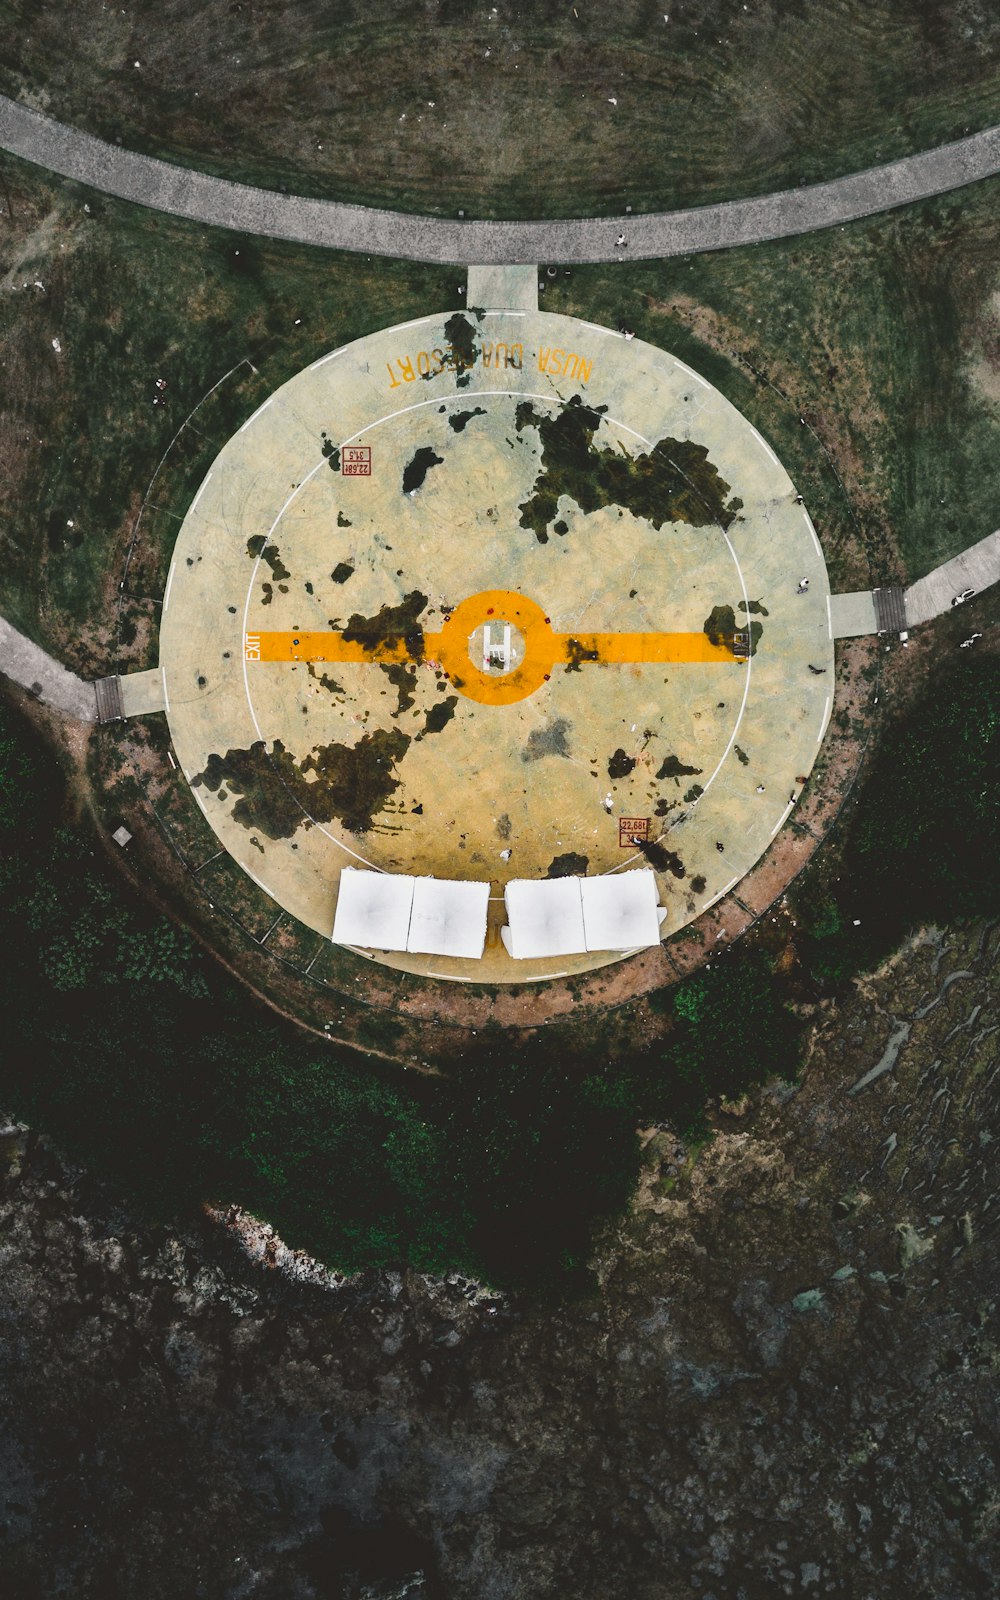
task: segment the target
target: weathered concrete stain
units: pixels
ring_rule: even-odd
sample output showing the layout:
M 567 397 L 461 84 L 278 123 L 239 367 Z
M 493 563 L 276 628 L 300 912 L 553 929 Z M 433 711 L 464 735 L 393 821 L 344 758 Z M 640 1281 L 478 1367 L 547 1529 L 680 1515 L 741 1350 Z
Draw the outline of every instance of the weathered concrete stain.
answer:
M 710 461 L 707 448 L 694 442 L 664 437 L 648 452 L 634 457 L 617 448 L 597 448 L 592 441 L 608 408 L 590 406 L 577 394 L 554 416 L 540 411 L 528 400 L 516 406 L 515 421 L 518 432 L 530 424 L 538 430 L 542 445 L 542 465 L 530 497 L 520 505 L 520 526 L 533 531 L 540 544 L 548 542 L 549 530 L 556 520 L 560 495 L 568 496 L 586 513 L 614 504 L 649 522 L 657 531 L 667 522 L 682 522 L 695 527 L 729 527 L 743 505 L 738 498 L 729 499 L 730 488 Z

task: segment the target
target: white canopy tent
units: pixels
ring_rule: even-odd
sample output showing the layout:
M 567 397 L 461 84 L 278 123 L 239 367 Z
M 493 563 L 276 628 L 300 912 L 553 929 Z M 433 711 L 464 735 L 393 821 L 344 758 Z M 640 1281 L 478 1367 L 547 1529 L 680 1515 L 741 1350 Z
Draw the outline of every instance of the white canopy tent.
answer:
M 666 915 L 665 908 L 658 906 L 655 872 L 648 868 L 580 879 L 583 916 L 587 951 L 630 950 L 655 946 L 660 943 L 660 926 Z
M 410 952 L 477 959 L 482 957 L 485 945 L 490 883 L 445 880 L 422 876 L 415 880 L 407 948 Z
M 509 924 L 501 929 L 501 938 L 510 956 L 517 960 L 581 953 L 587 950 L 579 877 L 564 877 L 548 880 L 513 880 L 507 884 L 504 895 Z
M 341 873 L 332 939 L 337 943 L 365 948 L 402 951 L 407 948 L 415 881 L 412 876 L 388 874 L 345 867 Z

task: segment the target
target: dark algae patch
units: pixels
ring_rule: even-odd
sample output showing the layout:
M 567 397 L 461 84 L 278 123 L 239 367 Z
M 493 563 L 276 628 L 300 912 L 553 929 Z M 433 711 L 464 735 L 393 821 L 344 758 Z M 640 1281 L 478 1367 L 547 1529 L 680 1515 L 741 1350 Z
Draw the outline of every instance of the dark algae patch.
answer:
M 589 863 L 589 857 L 578 853 L 568 852 L 553 858 L 547 870 L 546 877 L 550 879 L 572 876 L 582 876 L 586 874 Z
M 549 754 L 568 758 L 571 754 L 566 738 L 572 724 L 566 719 L 558 718 L 542 728 L 537 728 L 530 731 L 522 757 L 523 762 L 530 762 L 541 759 Z
M 322 445 L 322 454 L 334 472 L 340 472 L 340 451 L 324 431 L 321 435 Z
M 660 841 L 637 838 L 635 842 L 636 848 L 641 851 L 652 867 L 659 871 L 668 873 L 679 880 L 686 878 L 686 870 L 677 853 L 670 850 Z
M 295 799 L 295 786 L 301 781 L 297 766 L 280 741 L 275 741 L 272 755 L 268 755 L 263 741 L 257 741 L 247 749 L 229 749 L 225 755 L 211 754 L 203 771 L 192 778 L 192 787 L 205 787 L 216 794 L 224 783 L 240 795 L 232 811 L 233 818 L 249 830 L 258 831 L 273 839 L 289 838 L 305 820 L 302 809 Z
M 343 687 L 325 672 L 317 671 L 313 663 L 306 663 L 309 676 L 320 683 L 322 687 L 332 694 L 342 695 L 346 692 Z
M 301 773 L 313 772 L 317 781 L 306 786 L 306 796 L 311 805 L 310 814 L 319 822 L 339 819 L 348 830 L 357 833 L 369 831 L 377 814 L 400 785 L 392 773 L 410 745 L 409 736 L 396 729 L 366 734 L 354 748 L 334 743 L 316 748 L 301 764 Z M 316 798 L 318 792 L 323 796 L 319 803 Z
M 334 569 L 331 574 L 332 581 L 338 584 L 343 584 L 352 576 L 355 570 L 353 563 L 345 561 L 339 563 Z
M 579 671 L 582 662 L 595 662 L 600 658 L 597 649 L 585 647 L 577 638 L 569 638 L 566 647 L 566 672 Z
M 690 804 L 699 799 L 705 791 L 702 785 L 694 784 L 684 794 L 683 799 L 685 804 Z
M 541 413 L 528 401 L 519 403 L 514 416 L 518 430 L 529 424 L 538 430 L 542 446 L 542 464 L 529 499 L 520 505 L 520 526 L 532 530 L 540 543 L 548 542 L 549 529 L 555 525 L 560 495 L 570 497 L 586 514 L 612 504 L 648 521 L 658 530 L 667 522 L 683 522 L 695 527 L 720 526 L 727 529 L 741 509 L 742 501 L 729 498 L 730 488 L 709 460 L 707 448 L 694 442 L 663 438 L 648 452 L 634 457 L 613 447 L 597 448 L 593 440 L 607 407 L 590 407 L 577 394 L 555 415 Z
M 744 624 L 738 625 L 733 607 L 727 605 L 715 606 L 703 625 L 703 630 L 711 643 L 715 646 L 726 646 L 732 648 L 736 632 L 740 631 L 749 634 L 751 656 L 755 655 L 756 649 L 763 632 L 763 625 L 759 622 L 751 622 L 748 627 Z
M 722 606 L 716 605 L 703 625 L 703 630 L 713 646 L 731 645 L 736 631 L 736 623 L 735 612 L 731 606 Z
M 273 839 L 288 838 L 309 819 L 322 823 L 340 820 L 349 831 L 362 834 L 373 826 L 373 818 L 400 785 L 392 771 L 409 746 L 410 738 L 398 730 L 381 730 L 365 735 L 354 748 L 338 744 L 318 746 L 300 763 L 276 740 L 269 755 L 262 740 L 245 749 L 230 749 L 225 756 L 211 755 L 203 772 L 195 776 L 192 783 L 217 793 L 224 782 L 232 793 L 240 794 L 231 813 L 234 820 Z
M 675 754 L 669 754 L 664 759 L 656 775 L 657 781 L 673 778 L 676 784 L 681 777 L 700 775 L 703 769 L 683 764 Z
M 259 556 L 269 566 L 275 581 L 279 583 L 289 579 L 292 575 L 282 562 L 278 548 L 275 544 L 269 543 L 265 535 L 254 535 L 247 542 L 247 555 L 256 560 Z
M 608 760 L 608 774 L 611 779 L 621 779 L 630 775 L 637 765 L 636 759 L 627 755 L 623 748 L 618 748 Z
M 452 720 L 459 698 L 453 694 L 436 703 L 426 712 L 424 727 L 417 735 L 417 739 L 421 739 L 426 735 L 440 732 Z
M 738 744 L 734 744 L 734 751 L 740 763 L 745 766 L 749 764 L 749 758 L 745 752 Z
M 396 717 L 408 709 L 414 704 L 416 675 L 415 668 L 404 663 L 380 663 L 381 670 L 397 692 L 397 705 L 395 711 L 390 714 Z
M 770 614 L 761 601 L 740 601 L 738 604 L 738 609 L 750 615 L 758 615 L 766 617 Z
M 414 455 L 404 469 L 402 480 L 402 493 L 407 494 L 415 493 L 423 484 L 430 468 L 443 463 L 444 458 L 436 453 L 432 447 L 425 446 L 417 449 Z
M 460 377 L 475 365 L 478 353 L 475 341 L 475 328 L 461 312 L 456 312 L 446 321 L 444 331 L 447 339 L 451 346 L 455 369 Z
M 357 613 L 350 616 L 343 632 L 344 640 L 357 642 L 374 655 L 382 646 L 396 646 L 402 642 L 413 662 L 423 658 L 424 641 L 423 630 L 417 619 L 428 603 L 427 596 L 415 590 L 407 594 L 399 606 L 383 606 L 375 616 L 367 617 Z
M 448 417 L 448 422 L 453 431 L 457 433 L 463 432 L 469 423 L 474 417 L 487 414 L 486 409 L 478 406 L 470 410 L 453 413 Z

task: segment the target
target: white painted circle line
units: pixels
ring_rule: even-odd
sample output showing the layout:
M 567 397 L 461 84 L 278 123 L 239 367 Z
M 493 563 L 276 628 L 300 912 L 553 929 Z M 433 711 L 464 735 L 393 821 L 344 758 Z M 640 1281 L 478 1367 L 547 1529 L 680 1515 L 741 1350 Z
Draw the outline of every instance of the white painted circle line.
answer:
M 552 406 L 565 405 L 562 396 L 521 389 L 477 390 L 461 395 L 437 396 L 396 409 L 369 423 L 340 442 L 340 449 L 389 422 L 420 409 L 443 404 L 463 404 L 472 396 L 494 398 L 531 398 Z M 299 494 L 327 463 L 324 456 L 289 495 L 271 524 L 250 576 L 244 609 L 241 648 L 245 695 L 252 722 L 261 744 L 267 745 L 250 694 L 245 645 L 251 599 L 264 551 L 273 540 L 278 525 Z M 748 656 L 740 708 L 725 750 L 703 788 L 701 799 L 714 782 L 736 739 L 745 713 L 751 678 L 751 658 Z M 314 827 L 351 858 L 369 869 L 386 873 L 384 869 L 346 843 L 324 825 L 309 817 Z M 741 565 L 727 533 L 721 530 L 737 573 L 749 623 L 749 598 Z M 602 420 L 634 438 L 649 452 L 655 447 L 652 441 L 628 425 L 602 414 Z M 601 875 L 610 875 L 628 869 L 633 863 L 625 860 Z M 262 414 L 262 406 L 243 428 Z M 436 321 L 436 317 L 419 319 L 420 323 Z M 660 833 L 661 839 L 669 832 L 669 828 Z M 671 824 L 671 828 L 677 825 L 680 817 Z M 281 391 L 269 397 L 274 400 Z
M 823 552 L 815 528 L 807 511 L 803 507 L 803 517 L 818 555 L 823 559 Z
M 214 470 L 213 466 L 208 472 L 202 482 L 189 509 L 189 513 L 195 509 L 212 476 Z M 243 426 L 248 426 L 249 422 Z M 250 421 L 254 420 L 251 417 Z

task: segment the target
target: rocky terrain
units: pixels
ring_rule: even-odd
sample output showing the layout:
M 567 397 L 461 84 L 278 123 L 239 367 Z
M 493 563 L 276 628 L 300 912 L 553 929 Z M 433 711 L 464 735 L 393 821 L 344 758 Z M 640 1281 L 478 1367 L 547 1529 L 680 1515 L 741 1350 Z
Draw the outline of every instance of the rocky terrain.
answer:
M 996 1112 L 1000 1089 L 996 976 L 1000 929 L 978 927 L 916 939 L 890 967 L 815 1014 L 803 1081 L 729 1108 L 697 1160 L 663 1130 L 643 1129 L 644 1165 L 633 1211 L 598 1240 L 594 1297 L 570 1305 L 521 1305 L 468 1284 L 403 1273 L 303 1281 L 282 1273 L 280 1250 L 250 1261 L 231 1229 L 209 1215 L 177 1231 L 145 1229 L 33 1133 L 11 1126 L 4 1135 L 0 1205 L 0 1588 L 14 1600 L 36 1597 L 420 1600 L 751 1600 L 772 1595 L 965 1600 L 998 1592 Z

